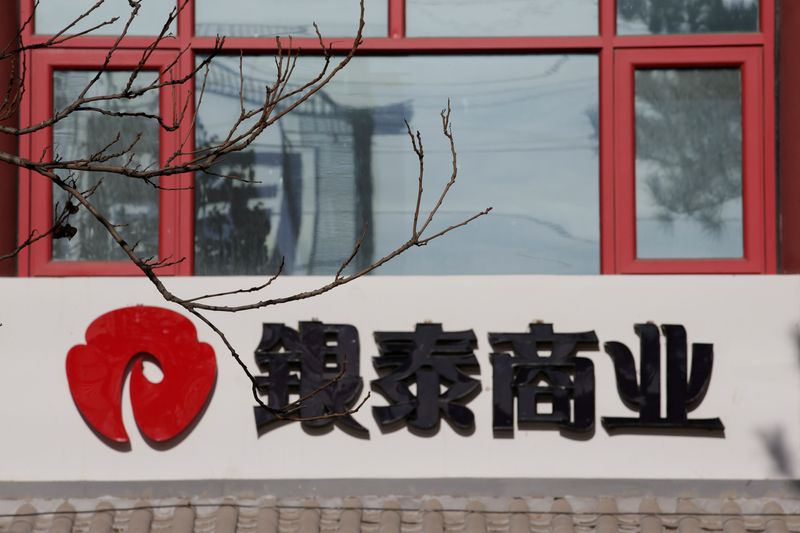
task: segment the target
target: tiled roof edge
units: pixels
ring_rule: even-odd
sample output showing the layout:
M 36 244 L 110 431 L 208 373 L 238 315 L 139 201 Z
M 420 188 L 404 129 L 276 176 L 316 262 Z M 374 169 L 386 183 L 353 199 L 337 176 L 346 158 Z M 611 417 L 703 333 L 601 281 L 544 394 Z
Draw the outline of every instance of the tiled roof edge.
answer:
M 342 497 L 324 502 L 314 498 L 279 500 L 273 498 L 239 499 L 233 497 L 211 500 L 201 498 L 183 499 L 121 500 L 112 498 L 69 500 L 0 501 L 0 530 L 16 533 L 47 531 L 54 533 L 109 533 L 120 531 L 131 533 L 150 533 L 167 530 L 178 533 L 441 533 L 460 531 L 467 533 L 488 533 L 500 531 L 511 533 L 595 531 L 601 533 L 624 531 L 658 532 L 664 529 L 695 532 L 800 532 L 800 500 L 750 499 L 693 499 L 640 497 L 636 498 L 462 498 L 419 496 L 412 501 L 377 496 L 369 498 Z

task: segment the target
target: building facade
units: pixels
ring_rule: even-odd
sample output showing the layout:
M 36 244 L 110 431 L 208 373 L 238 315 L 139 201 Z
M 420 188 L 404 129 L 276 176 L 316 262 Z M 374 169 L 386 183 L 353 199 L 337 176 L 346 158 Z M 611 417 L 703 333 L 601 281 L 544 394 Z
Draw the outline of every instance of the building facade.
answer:
M 167 262 L 158 274 L 181 297 L 228 292 L 227 305 L 249 302 L 240 290 L 282 273 L 266 297 L 278 299 L 326 284 L 360 242 L 344 273 L 361 271 L 405 242 L 412 228 L 421 165 L 408 134 L 419 129 L 425 146 L 423 220 L 456 169 L 459 175 L 430 228 L 434 234 L 492 206 L 493 212 L 384 264 L 374 274 L 316 298 L 212 318 L 225 340 L 179 307 L 166 302 L 84 208 L 68 218 L 73 235 L 48 234 L 0 265 L 0 290 L 7 304 L 0 339 L 4 355 L 1 455 L 9 459 L 0 470 L 0 529 L 11 531 L 537 531 L 800 531 L 795 464 L 800 458 L 800 430 L 796 331 L 800 318 L 800 150 L 800 5 L 794 0 L 366 0 L 363 39 L 353 60 L 316 94 L 249 143 L 201 172 L 166 173 L 150 185 L 108 173 L 75 171 L 61 176 L 94 193 L 91 198 L 142 256 Z M 277 71 L 274 56 L 290 47 L 302 51 L 285 89 L 292 92 L 325 71 L 325 49 L 337 60 L 351 50 L 359 19 L 358 1 L 145 0 L 123 39 L 117 39 L 132 9 L 127 2 L 82 3 L 63 0 L 19 0 L 4 5 L 0 40 L 29 45 L 16 61 L 0 61 L 0 79 L 20 77 L 26 90 L 2 124 L 33 130 L 0 137 L 0 151 L 33 161 L 98 158 L 137 169 L 159 168 L 225 141 L 256 123 L 258 113 L 231 131 L 237 117 L 262 105 Z M 0 255 L 48 229 L 68 198 L 27 166 L 0 163 Z M 35 128 L 79 99 L 160 84 L 159 90 L 86 104 L 45 128 Z M 441 109 L 450 108 L 457 162 L 442 129 Z M 305 397 L 292 422 L 269 411 Z M 271 111 L 277 115 L 292 108 L 291 98 Z M 136 146 L 115 157 L 108 146 Z

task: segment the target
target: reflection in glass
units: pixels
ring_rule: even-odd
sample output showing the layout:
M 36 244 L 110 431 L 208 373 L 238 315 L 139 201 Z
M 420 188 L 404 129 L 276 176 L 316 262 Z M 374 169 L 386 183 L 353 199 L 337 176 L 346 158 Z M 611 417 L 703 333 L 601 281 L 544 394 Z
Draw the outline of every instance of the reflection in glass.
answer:
M 111 117 L 96 112 L 78 111 L 53 126 L 53 145 L 56 156 L 65 160 L 87 158 L 112 142 L 119 133 L 120 139 L 106 153 L 117 152 L 132 144 L 139 133 L 143 136 L 135 146 L 135 157 L 128 163 L 128 156 L 111 158 L 107 163 L 145 168 L 158 164 L 159 148 L 159 128 L 156 122 L 140 117 Z M 158 226 L 159 212 L 158 191 L 140 181 L 115 175 L 76 172 L 74 176 L 79 190 L 87 190 L 103 179 L 90 201 L 114 223 L 124 225 L 120 230 L 128 242 L 140 242 L 136 249 L 142 257 L 158 256 Z M 52 255 L 54 260 L 120 260 L 126 257 L 99 223 L 86 210 L 82 209 L 68 220 L 78 231 L 72 239 L 53 239 Z M 96 73 L 88 71 L 55 71 L 53 77 L 54 108 L 57 112 L 72 102 Z M 153 91 L 135 99 L 118 99 L 94 102 L 93 106 L 112 111 L 158 113 L 158 91 Z M 130 76 L 129 71 L 104 72 L 89 92 L 88 96 L 117 93 L 124 88 Z M 54 186 L 52 207 L 63 206 L 68 199 L 67 194 Z M 157 72 L 144 72 L 139 74 L 135 87 L 149 84 L 156 80 Z
M 737 32 L 757 32 L 759 28 L 759 19 L 758 0 L 618 0 L 617 16 L 618 34 L 627 35 Z
M 637 256 L 641 258 L 733 258 L 743 256 L 741 87 L 739 69 L 642 69 L 635 72 L 636 200 Z
M 35 24 L 36 33 L 50 35 L 58 33 L 73 21 L 85 13 L 95 4 L 97 0 L 40 0 L 38 8 L 36 9 Z M 127 0 L 105 0 L 105 2 L 77 24 L 69 33 L 76 33 L 87 30 L 115 17 L 120 17 L 115 23 L 92 31 L 90 35 L 117 35 L 123 30 L 131 12 L 131 6 Z M 129 30 L 128 35 L 144 35 L 157 36 L 161 31 L 171 11 L 176 9 L 176 0 L 148 0 L 141 2 L 141 7 Z M 170 29 L 171 34 L 176 33 L 174 20 Z
M 455 36 L 459 37 L 480 36 L 491 36 L 596 35 L 598 31 L 598 0 L 496 0 L 492 2 L 469 0 L 407 0 L 406 5 L 407 36 Z
M 195 15 L 195 34 L 203 36 L 223 35 L 232 37 L 299 36 L 316 37 L 313 22 L 317 23 L 321 34 L 325 37 L 354 36 L 357 30 L 360 9 L 358 0 L 210 0 L 196 0 Z M 386 37 L 388 33 L 388 0 L 365 0 L 365 21 L 364 36 L 377 36 Z
M 452 98 L 452 118 L 459 156 L 459 178 L 431 230 L 436 231 L 460 221 L 490 205 L 493 213 L 423 248 L 410 250 L 378 270 L 383 274 L 598 273 L 599 267 L 598 141 L 594 129 L 598 97 L 597 56 L 536 56 L 358 57 L 311 101 L 284 118 L 246 151 L 224 160 L 214 172 L 258 181 L 254 184 L 203 175 L 196 176 L 195 272 L 199 274 L 262 274 L 274 271 L 283 257 L 287 274 L 333 274 L 348 255 L 366 223 L 368 232 L 354 266 L 366 265 L 409 239 L 416 196 L 418 164 L 405 131 L 404 118 L 424 133 L 426 172 L 424 206 L 431 207 L 451 172 L 449 149 L 441 133 L 440 111 Z M 238 57 L 215 58 L 198 118 L 197 139 L 201 147 L 226 136 L 232 117 L 239 114 Z M 245 98 L 249 107 L 258 105 L 274 68 L 272 57 L 245 57 Z M 315 58 L 307 58 L 297 66 L 295 84 L 313 77 L 321 63 Z

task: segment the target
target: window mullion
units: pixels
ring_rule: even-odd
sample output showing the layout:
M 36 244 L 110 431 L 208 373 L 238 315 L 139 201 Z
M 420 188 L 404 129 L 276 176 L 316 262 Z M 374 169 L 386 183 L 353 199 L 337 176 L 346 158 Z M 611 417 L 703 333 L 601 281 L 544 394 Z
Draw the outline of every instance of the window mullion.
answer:
M 389 4 L 388 15 L 388 29 L 389 37 L 398 39 L 405 37 L 405 4 L 406 0 L 388 0 Z

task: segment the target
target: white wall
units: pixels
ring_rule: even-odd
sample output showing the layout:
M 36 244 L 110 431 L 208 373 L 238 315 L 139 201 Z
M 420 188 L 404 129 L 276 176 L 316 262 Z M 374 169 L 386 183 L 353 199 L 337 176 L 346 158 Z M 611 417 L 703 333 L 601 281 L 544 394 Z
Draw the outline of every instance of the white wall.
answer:
M 382 434 L 368 407 L 387 403 L 378 393 L 354 417 L 371 431 L 370 440 L 359 440 L 337 429 L 322 437 L 305 434 L 297 423 L 257 436 L 248 382 L 210 330 L 198 324 L 199 338 L 214 345 L 219 366 L 216 390 L 204 416 L 185 440 L 167 451 L 150 448 L 136 429 L 126 391 L 123 401 L 126 426 L 132 440 L 131 450 L 123 453 L 107 446 L 90 431 L 72 402 L 63 365 L 70 346 L 83 343 L 86 327 L 100 314 L 137 303 L 171 308 L 144 279 L 0 279 L 0 429 L 0 481 L 62 480 L 408 478 L 515 478 L 782 479 L 766 446 L 765 435 L 781 433 L 791 460 L 800 469 L 800 359 L 792 336 L 800 319 L 800 278 L 792 276 L 557 277 L 523 276 L 515 277 L 380 277 L 365 279 L 315 299 L 243 314 L 215 316 L 255 372 L 253 352 L 259 340 L 262 322 L 283 322 L 294 328 L 300 319 L 353 324 L 360 330 L 362 375 L 367 389 L 375 376 L 370 358 L 377 354 L 371 335 L 376 330 L 411 330 L 418 321 L 442 322 L 446 330 L 475 329 L 483 390 L 469 405 L 477 419 L 473 436 L 459 436 L 445 423 L 435 437 L 418 437 L 405 430 Z M 684 324 L 690 342 L 712 342 L 715 349 L 714 369 L 707 397 L 691 417 L 720 417 L 726 427 L 725 438 L 645 435 L 609 436 L 600 424 L 600 416 L 636 416 L 618 399 L 610 356 L 601 351 L 583 353 L 595 362 L 597 430 L 591 440 L 571 440 L 552 430 L 516 431 L 514 439 L 493 438 L 488 331 L 523 332 L 534 319 L 554 323 L 557 332 L 595 330 L 601 342 L 621 340 L 638 356 L 638 342 L 632 324 L 647 321 Z M 167 280 L 170 287 L 183 296 L 258 283 L 254 278 L 186 278 Z M 270 296 L 327 281 L 322 278 L 283 278 Z

